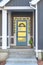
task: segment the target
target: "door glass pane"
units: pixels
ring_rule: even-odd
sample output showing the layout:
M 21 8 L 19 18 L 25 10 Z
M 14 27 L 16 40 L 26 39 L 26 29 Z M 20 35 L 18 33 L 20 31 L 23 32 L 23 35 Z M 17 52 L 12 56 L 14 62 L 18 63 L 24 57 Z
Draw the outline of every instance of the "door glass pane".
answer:
M 18 31 L 26 31 L 26 27 L 18 27 Z
M 26 36 L 26 32 L 18 32 L 18 36 Z
M 26 38 L 18 38 L 18 41 L 21 42 L 26 42 Z
M 22 20 L 22 22 L 20 21 L 18 22 L 18 26 L 21 27 L 25 27 L 26 26 L 26 22 Z

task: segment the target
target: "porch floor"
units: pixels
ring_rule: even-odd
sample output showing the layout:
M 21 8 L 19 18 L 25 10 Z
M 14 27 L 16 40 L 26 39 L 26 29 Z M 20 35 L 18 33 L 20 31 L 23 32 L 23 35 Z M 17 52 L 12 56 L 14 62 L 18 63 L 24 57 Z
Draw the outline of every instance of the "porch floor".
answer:
M 14 49 L 31 49 L 30 46 L 12 46 L 9 48 Z

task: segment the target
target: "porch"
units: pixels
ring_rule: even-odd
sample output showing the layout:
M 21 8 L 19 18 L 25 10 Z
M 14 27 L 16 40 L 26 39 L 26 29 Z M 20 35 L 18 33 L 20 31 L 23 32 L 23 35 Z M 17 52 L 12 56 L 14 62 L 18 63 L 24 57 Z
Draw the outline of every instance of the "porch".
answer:
M 0 29 L 1 31 L 0 31 L 0 48 L 4 50 L 4 49 L 7 49 L 12 47 L 12 48 L 16 46 L 20 47 L 19 46 L 28 46 L 26 48 L 28 47 L 28 49 L 30 49 L 30 44 L 29 44 L 29 41 L 31 37 L 33 39 L 33 49 L 36 51 L 36 57 L 38 57 L 38 53 L 37 53 L 37 47 L 39 47 L 37 46 L 37 43 L 36 43 L 38 39 L 37 39 L 37 35 L 38 35 L 37 32 L 39 30 L 37 29 L 37 11 L 33 8 L 25 6 L 25 7 L 20 6 L 20 7 L 11 7 L 10 9 L 9 7 L 4 7 L 4 10 L 2 10 L 0 11 L 0 16 L 1 18 L 0 19 L 1 21 L 0 22 L 1 24 L 0 24 Z M 25 21 L 25 26 L 24 27 L 26 27 L 25 31 L 26 35 L 24 34 L 21 36 L 23 38 L 23 41 L 19 38 L 19 41 L 21 42 L 20 45 L 17 45 L 19 42 L 18 42 L 18 37 L 19 37 L 19 35 L 17 36 L 17 34 L 16 33 L 18 33 L 18 29 L 19 27 L 17 23 L 17 27 L 16 30 L 17 30 L 17 32 L 15 33 L 15 32 L 13 32 L 15 28 L 14 28 L 15 25 L 14 26 L 12 22 L 14 22 L 14 20 L 16 18 L 21 20 L 21 23 L 23 21 L 23 25 Z M 19 14 L 17 15 L 17 12 L 22 14 L 22 15 L 21 17 Z M 24 44 L 24 41 L 26 45 L 21 45 L 23 43 Z M 28 25 L 28 21 L 30 22 L 30 25 Z M 29 28 L 32 28 L 29 31 L 28 26 L 29 26 Z M 15 13 L 16 13 L 16 16 L 15 16 Z M 24 35 L 24 38 L 23 38 L 23 35 Z M 23 19 L 25 19 L 24 21 Z M 20 21 L 18 21 L 19 23 Z M 36 17 L 35 14 L 36 14 Z M 35 21 L 36 18 L 36 21 Z M 26 21 L 27 21 L 27 24 Z M 23 14 L 23 13 L 25 13 Z M 27 15 L 29 15 L 27 16 Z M 17 38 L 15 39 L 15 38 Z M 17 48 L 17 49 L 19 49 Z M 31 14 L 31 15 L 30 14 Z M 19 16 L 18 15 L 19 15 Z M 16 20 L 17 21 L 17 20 Z M 23 31 L 24 32 L 24 31 Z M 20 34 L 21 35 L 21 34 Z M 18 42 L 18 43 L 17 42 Z M 25 48 L 25 47 L 24 48 Z M 35 49 L 34 48 L 35 48 Z
M 5 30 L 5 28 L 6 28 L 6 34 L 7 36 L 6 36 L 7 38 L 6 38 L 6 45 L 5 45 L 5 42 L 4 42 L 4 45 L 3 44 L 1 40 L 3 40 L 4 41 L 5 39 L 4 40 L 2 39 L 2 36 L 0 36 L 0 45 L 1 47 L 5 45 L 6 46 L 6 48 L 10 48 L 12 46 L 13 49 L 14 47 L 17 48 L 17 46 L 18 46 L 18 48 L 21 46 L 25 48 L 27 46 L 27 49 L 29 47 L 30 48 L 29 40 L 32 38 L 33 39 L 33 49 L 35 47 L 35 33 L 34 32 L 35 32 L 35 27 L 34 26 L 35 26 L 35 21 L 34 21 L 35 19 L 34 19 L 34 15 L 35 13 L 34 13 L 34 10 L 28 12 L 28 11 L 25 12 L 25 11 L 22 10 L 22 11 L 18 11 L 18 12 L 17 11 L 16 12 L 14 10 L 12 11 L 12 10 L 9 11 L 9 10 L 7 10 L 7 14 L 6 13 L 7 23 L 6 24 L 8 25 L 6 27 L 4 27 L 4 30 Z M 16 22 L 18 21 L 19 22 L 21 21 L 21 23 L 23 23 L 26 24 L 26 27 L 22 27 L 22 28 L 19 27 L 19 32 L 17 30 L 18 27 L 17 26 Z M 18 45 L 18 42 L 17 39 L 19 39 L 20 44 Z M 5 31 L 2 32 L 3 35 L 3 32 L 5 33 Z M 0 25 L 3 25 L 2 23 Z M 5 34 L 4 34 L 4 37 L 5 37 Z M 4 24 L 4 26 L 6 25 Z M 22 34 L 21 32 L 23 32 Z M 5 47 L 3 47 L 4 49 Z M 23 22 L 23 21 L 25 21 Z M 2 29 L 3 30 L 3 28 Z M 25 28 L 23 29 L 23 28 Z M 22 29 L 20 30 L 20 29 Z M 22 31 L 20 32 L 20 31 Z M 18 36 L 17 35 L 18 34 Z M 19 37 L 21 37 L 19 38 Z M 25 44 L 23 45 L 23 44 Z M 1 12 L 2 13 L 2 12 Z M 27 21 L 27 22 L 26 21 Z M 26 22 L 26 23 L 25 23 Z M 3 27 L 3 26 L 2 26 Z M 18 37 L 18 38 L 17 38 Z M 21 42 L 20 42 L 21 41 Z M 25 41 L 26 41 L 26 42 Z M 25 43 L 24 42 L 25 42 Z M 2 45 L 2 46 L 1 46 Z M 16 46 L 16 47 L 15 46 Z

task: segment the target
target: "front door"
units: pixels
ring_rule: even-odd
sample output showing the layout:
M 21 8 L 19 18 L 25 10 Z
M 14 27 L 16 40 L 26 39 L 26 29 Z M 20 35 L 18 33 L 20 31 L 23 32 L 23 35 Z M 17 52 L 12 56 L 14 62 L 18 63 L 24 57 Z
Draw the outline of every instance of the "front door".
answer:
M 17 20 L 16 23 L 16 45 L 19 46 L 26 46 L 27 44 L 27 20 Z

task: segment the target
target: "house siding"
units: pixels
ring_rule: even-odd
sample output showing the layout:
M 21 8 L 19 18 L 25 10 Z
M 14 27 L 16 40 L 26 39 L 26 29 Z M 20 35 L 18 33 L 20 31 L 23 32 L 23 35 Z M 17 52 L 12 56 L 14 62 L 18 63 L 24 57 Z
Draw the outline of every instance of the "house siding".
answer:
M 2 0 L 0 0 L 1 3 Z
M 35 45 L 36 42 L 36 26 L 35 15 L 35 9 L 34 11 L 34 47 L 36 44 Z
M 29 6 L 30 4 L 28 3 L 32 0 L 12 0 L 5 5 L 7 6 Z
M 2 12 L 0 10 L 0 36 L 2 36 Z M 2 38 L 0 38 L 0 46 L 2 46 Z
M 0 36 L 2 36 L 2 12 L 0 10 Z
M 41 0 L 38 4 L 38 49 L 41 50 L 39 49 L 43 50 L 43 0 Z

